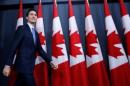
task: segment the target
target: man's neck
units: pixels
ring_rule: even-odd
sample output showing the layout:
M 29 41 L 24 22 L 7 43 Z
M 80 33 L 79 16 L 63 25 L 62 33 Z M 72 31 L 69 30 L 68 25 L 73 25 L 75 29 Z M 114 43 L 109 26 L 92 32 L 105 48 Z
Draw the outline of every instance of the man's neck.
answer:
M 35 23 L 32 23 L 28 22 L 28 24 L 29 24 L 34 27 L 35 27 Z
M 29 25 L 31 32 L 34 27 L 35 29 L 34 25 L 28 22 L 27 24 Z

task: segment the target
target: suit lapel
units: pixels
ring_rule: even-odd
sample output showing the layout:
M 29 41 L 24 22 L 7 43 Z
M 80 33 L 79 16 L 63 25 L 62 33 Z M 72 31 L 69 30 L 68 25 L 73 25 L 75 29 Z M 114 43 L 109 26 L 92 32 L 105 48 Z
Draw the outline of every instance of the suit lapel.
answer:
M 30 27 L 27 25 L 29 24 L 26 24 L 26 28 L 30 37 L 33 44 L 34 44 L 35 46 L 33 37 Z

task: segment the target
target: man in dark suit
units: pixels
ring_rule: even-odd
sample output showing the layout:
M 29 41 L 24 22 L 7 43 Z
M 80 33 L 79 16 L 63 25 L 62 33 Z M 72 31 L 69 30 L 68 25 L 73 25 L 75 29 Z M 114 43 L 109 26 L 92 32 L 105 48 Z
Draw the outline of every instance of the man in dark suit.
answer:
M 26 15 L 27 22 L 28 20 L 27 24 L 17 29 L 17 30 L 14 37 L 12 47 L 11 45 L 10 51 L 8 57 L 9 55 L 9 59 L 7 61 L 5 66 L 3 70 L 3 74 L 7 77 L 10 75 L 11 67 L 14 59 L 14 55 L 16 52 L 17 49 L 17 56 L 15 61 L 14 68 L 15 68 L 17 73 L 17 77 L 16 86 L 35 86 L 35 81 L 33 76 L 33 72 L 35 63 L 36 53 L 34 52 L 38 51 L 39 53 L 43 58 L 46 61 L 51 64 L 52 68 L 57 69 L 58 67 L 58 65 L 53 61 L 51 59 L 43 50 L 40 44 L 40 40 L 39 39 L 38 34 L 34 28 L 35 28 L 35 26 L 37 18 L 37 12 L 33 9 L 29 9 Z

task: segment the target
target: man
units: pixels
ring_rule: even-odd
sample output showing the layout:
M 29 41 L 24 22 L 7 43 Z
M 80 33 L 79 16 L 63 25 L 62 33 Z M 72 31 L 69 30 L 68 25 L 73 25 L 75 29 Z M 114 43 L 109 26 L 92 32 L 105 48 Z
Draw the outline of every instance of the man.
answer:
M 9 57 L 3 70 L 3 74 L 7 77 L 10 75 L 11 69 L 12 64 L 14 59 L 14 55 L 16 52 L 16 48 L 17 50 L 17 56 L 15 61 L 14 68 L 16 69 L 17 75 L 16 86 L 35 86 L 35 80 L 34 82 L 33 72 L 35 63 L 36 53 L 34 52 L 38 51 L 39 53 L 43 58 L 44 59 L 51 64 L 52 68 L 57 69 L 58 67 L 58 66 L 55 62 L 51 60 L 43 50 L 40 44 L 40 39 L 39 41 L 38 33 L 34 30 L 37 18 L 37 13 L 34 9 L 30 9 L 30 11 L 29 9 L 26 15 L 27 23 L 27 24 L 22 27 L 18 28 L 15 34 L 14 41 L 13 39 L 13 44 L 10 49 L 9 55 L 8 55 Z

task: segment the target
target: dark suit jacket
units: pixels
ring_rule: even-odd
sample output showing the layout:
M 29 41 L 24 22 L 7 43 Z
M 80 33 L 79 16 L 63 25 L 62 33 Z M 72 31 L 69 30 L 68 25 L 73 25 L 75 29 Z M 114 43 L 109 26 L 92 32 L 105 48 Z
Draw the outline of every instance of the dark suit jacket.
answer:
M 45 61 L 50 62 L 51 60 L 50 56 L 49 58 L 48 56 L 43 50 L 40 44 L 39 37 L 38 38 L 38 34 L 35 30 L 36 34 L 36 42 L 34 45 L 33 37 L 30 29 L 27 23 L 26 25 L 25 25 L 20 28 L 18 28 L 15 34 L 15 36 L 13 40 L 13 43 L 10 49 L 9 53 L 8 57 L 9 55 L 9 59 L 7 61 L 6 65 L 7 65 L 11 66 L 13 62 L 14 56 L 15 52 L 16 54 L 16 48 L 17 50 L 17 55 L 16 60 L 14 66 L 17 69 L 15 70 L 21 73 L 33 73 L 35 63 L 36 53 L 34 52 L 38 51 L 40 55 L 41 56 L 42 56 Z

